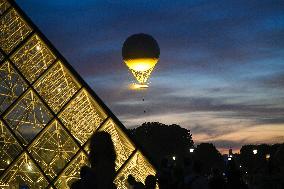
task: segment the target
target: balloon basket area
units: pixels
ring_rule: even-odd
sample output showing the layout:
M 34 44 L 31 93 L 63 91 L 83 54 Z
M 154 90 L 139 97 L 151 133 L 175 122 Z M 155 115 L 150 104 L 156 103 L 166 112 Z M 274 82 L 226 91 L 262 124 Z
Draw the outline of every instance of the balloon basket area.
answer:
M 130 89 L 137 90 L 141 90 L 149 88 L 148 84 L 139 84 L 135 83 L 130 85 Z

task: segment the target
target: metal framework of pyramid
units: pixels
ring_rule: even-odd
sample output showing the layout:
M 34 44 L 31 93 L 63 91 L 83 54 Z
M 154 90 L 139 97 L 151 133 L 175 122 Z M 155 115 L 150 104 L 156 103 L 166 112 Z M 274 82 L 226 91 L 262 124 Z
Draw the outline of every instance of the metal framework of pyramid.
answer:
M 14 1 L 0 0 L 0 188 L 17 189 L 26 186 L 32 189 L 50 188 L 67 189 L 79 176 L 80 168 L 84 165 L 88 165 L 88 140 L 95 131 L 106 131 L 111 134 L 117 155 L 116 164 L 116 176 L 114 183 L 120 188 L 126 188 L 125 184 L 127 176 L 131 174 L 138 180 L 144 182 L 146 176 L 156 172 L 154 168 L 126 133 L 126 129 L 67 62 L 16 4 Z

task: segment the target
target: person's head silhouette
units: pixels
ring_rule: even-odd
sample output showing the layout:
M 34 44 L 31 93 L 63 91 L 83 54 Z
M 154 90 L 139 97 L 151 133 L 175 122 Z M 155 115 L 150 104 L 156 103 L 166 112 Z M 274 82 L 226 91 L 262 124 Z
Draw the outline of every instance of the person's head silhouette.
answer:
M 80 173 L 81 179 L 73 183 L 71 189 L 87 189 L 91 188 L 102 189 L 115 189 L 116 187 L 113 182 L 115 174 L 115 166 L 116 154 L 113 142 L 112 142 L 110 133 L 105 132 L 97 132 L 92 135 L 90 143 L 90 148 L 89 161 L 91 165 L 91 168 L 86 166 L 82 167 Z
M 153 175 L 148 175 L 145 180 L 145 189 L 155 189 L 156 185 L 156 177 Z
M 111 139 L 111 135 L 108 133 L 103 131 L 101 132 L 97 132 L 93 134 L 91 138 L 90 149 L 90 153 L 89 158 L 91 165 L 92 168 L 96 166 L 96 164 L 98 164 L 105 161 L 112 162 L 114 163 L 116 158 L 116 154 L 115 152 L 114 145 Z
M 134 177 L 130 174 L 127 179 L 127 182 L 130 184 L 128 185 L 134 186 L 136 183 L 136 181 Z
M 196 159 L 193 165 L 193 172 L 196 174 L 201 174 L 202 172 L 203 165 L 201 161 L 197 160 Z

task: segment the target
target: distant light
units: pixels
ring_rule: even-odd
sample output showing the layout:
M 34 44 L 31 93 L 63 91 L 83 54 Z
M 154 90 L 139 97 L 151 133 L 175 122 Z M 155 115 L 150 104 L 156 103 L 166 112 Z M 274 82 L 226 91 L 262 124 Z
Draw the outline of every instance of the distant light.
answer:
M 249 172 L 246 171 L 245 173 L 247 174 Z
M 253 154 L 257 154 L 258 152 L 257 148 L 256 150 L 255 148 L 253 151 Z
M 6 164 L 10 164 L 10 160 L 5 161 L 8 163 Z
M 234 156 L 230 155 L 228 156 L 232 158 Z
M 193 153 L 194 152 L 194 148 L 190 148 L 189 152 L 190 150 L 190 153 Z
M 227 174 L 224 173 L 221 175 L 225 176 Z
M 230 157 L 227 159 L 230 161 L 233 159 Z
M 243 166 L 240 165 L 239 167 L 241 168 Z
M 174 155 L 172 158 L 175 162 L 176 158 Z
M 270 158 L 270 154 L 266 154 L 266 160 L 269 160 Z

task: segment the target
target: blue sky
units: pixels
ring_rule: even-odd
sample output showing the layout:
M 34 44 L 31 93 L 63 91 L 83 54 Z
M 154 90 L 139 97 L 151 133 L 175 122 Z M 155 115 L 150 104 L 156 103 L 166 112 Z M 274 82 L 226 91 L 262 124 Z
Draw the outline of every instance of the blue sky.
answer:
M 29 0 L 15 0 L 55 46 L 127 127 L 133 127 L 149 121 L 158 121 L 168 124 L 176 123 L 191 130 L 195 142 L 212 142 L 222 151 L 230 147 L 237 149 L 242 145 L 248 143 L 267 143 L 284 142 L 284 10 L 284 0 L 227 0 L 175 1 L 167 0 L 155 1 L 145 0 L 141 1 L 127 0 L 120 1 L 68 0 L 51 0 L 47 1 Z M 133 81 L 132 75 L 123 63 L 121 56 L 121 48 L 124 41 L 128 36 L 135 33 L 149 33 L 159 42 L 161 53 L 160 59 L 152 75 L 150 88 L 146 91 L 133 91 L 128 89 L 128 84 Z

